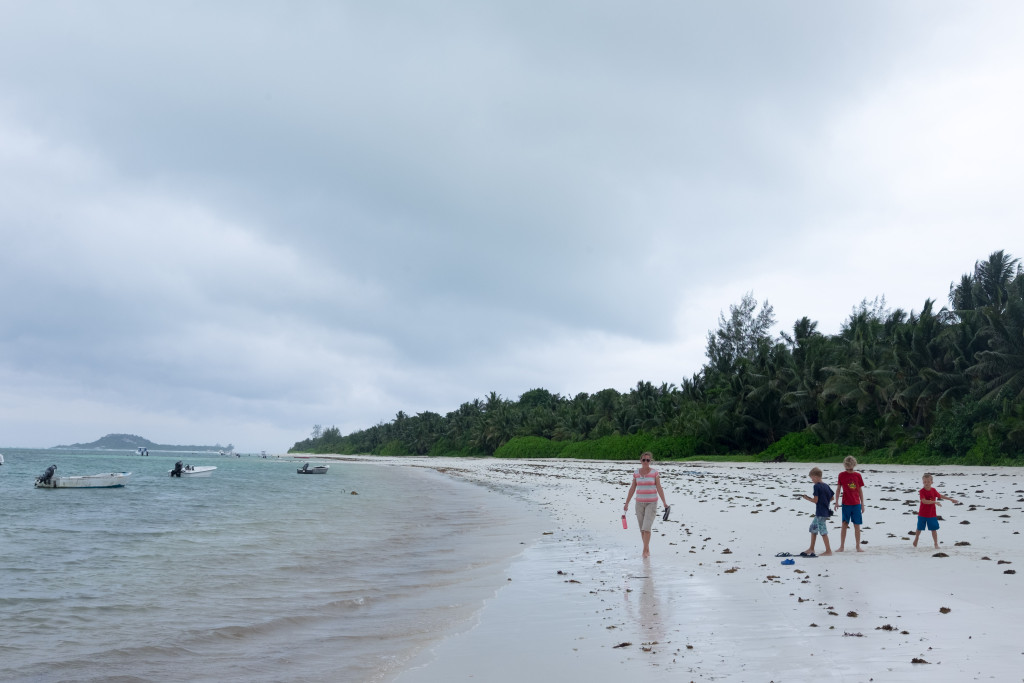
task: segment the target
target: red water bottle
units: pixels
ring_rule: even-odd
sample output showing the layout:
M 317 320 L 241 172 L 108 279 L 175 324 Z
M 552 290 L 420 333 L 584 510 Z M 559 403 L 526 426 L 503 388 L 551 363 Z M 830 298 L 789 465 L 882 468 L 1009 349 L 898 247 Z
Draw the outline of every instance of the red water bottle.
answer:
M 624 513 L 621 518 L 622 522 L 622 525 L 623 529 L 627 529 L 627 521 L 626 516 Z

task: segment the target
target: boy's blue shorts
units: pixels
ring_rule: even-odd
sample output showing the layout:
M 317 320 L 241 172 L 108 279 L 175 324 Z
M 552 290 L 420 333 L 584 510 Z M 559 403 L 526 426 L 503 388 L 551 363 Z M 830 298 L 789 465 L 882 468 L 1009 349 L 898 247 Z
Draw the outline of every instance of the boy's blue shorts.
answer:
M 925 530 L 926 526 L 929 531 L 937 531 L 939 528 L 939 523 L 937 518 L 933 517 L 924 517 L 918 516 L 917 529 L 919 531 Z
M 855 525 L 862 525 L 862 515 L 860 503 L 855 505 L 842 505 L 842 521 L 844 524 L 852 522 Z

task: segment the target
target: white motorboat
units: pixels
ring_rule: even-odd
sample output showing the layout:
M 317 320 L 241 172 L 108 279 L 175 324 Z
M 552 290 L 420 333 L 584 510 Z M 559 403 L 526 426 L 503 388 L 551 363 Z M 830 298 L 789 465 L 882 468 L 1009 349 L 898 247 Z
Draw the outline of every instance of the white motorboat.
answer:
M 168 472 L 171 477 L 202 477 L 209 476 L 218 467 L 214 466 L 202 466 L 182 465 L 182 461 L 178 461 L 173 469 Z
M 78 476 L 55 476 L 56 465 L 54 465 L 36 479 L 34 486 L 38 488 L 109 488 L 124 487 L 132 473 L 129 472 L 120 472 Z
M 305 463 L 302 468 L 297 468 L 297 473 L 302 474 L 327 474 L 330 465 L 321 465 L 310 467 L 309 463 Z

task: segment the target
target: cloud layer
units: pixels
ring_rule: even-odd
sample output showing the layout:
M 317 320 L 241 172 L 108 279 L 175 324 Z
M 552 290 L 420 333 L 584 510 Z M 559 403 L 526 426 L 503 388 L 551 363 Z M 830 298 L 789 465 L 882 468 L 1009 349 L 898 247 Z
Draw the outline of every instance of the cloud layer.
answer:
M 284 450 L 318 423 L 349 431 L 391 419 L 398 410 L 446 412 L 493 390 L 512 398 L 537 385 L 568 395 L 649 381 L 677 383 L 701 367 L 706 333 L 747 290 L 773 303 L 782 329 L 805 314 L 833 333 L 859 300 L 884 294 L 891 306 L 919 309 L 927 297 L 944 302 L 949 283 L 997 248 L 1024 257 L 1020 244 L 1024 51 L 1018 39 L 1023 12 L 1016 4 L 870 3 L 846 7 L 806 3 L 431 3 L 229 3 L 161 6 L 106 3 L 0 3 L 0 238 L 0 444 L 45 447 L 127 430 L 162 443 L 232 442 L 245 450 Z

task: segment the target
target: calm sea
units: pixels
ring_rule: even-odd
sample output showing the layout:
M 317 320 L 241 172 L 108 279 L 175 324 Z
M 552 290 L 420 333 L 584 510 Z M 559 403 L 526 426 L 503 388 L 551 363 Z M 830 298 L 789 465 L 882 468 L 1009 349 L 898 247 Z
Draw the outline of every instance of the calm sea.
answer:
M 430 469 L 333 462 L 328 475 L 297 475 L 303 461 L 154 453 L 146 457 L 117 453 L 5 449 L 0 475 L 0 681 L 385 681 L 426 645 L 466 624 L 503 582 L 503 568 L 539 534 L 541 522 L 510 497 L 450 479 Z M 33 479 L 52 463 L 62 476 L 131 470 L 130 483 L 123 489 L 34 490 Z M 176 460 L 218 467 L 210 478 L 172 479 L 166 473 Z

